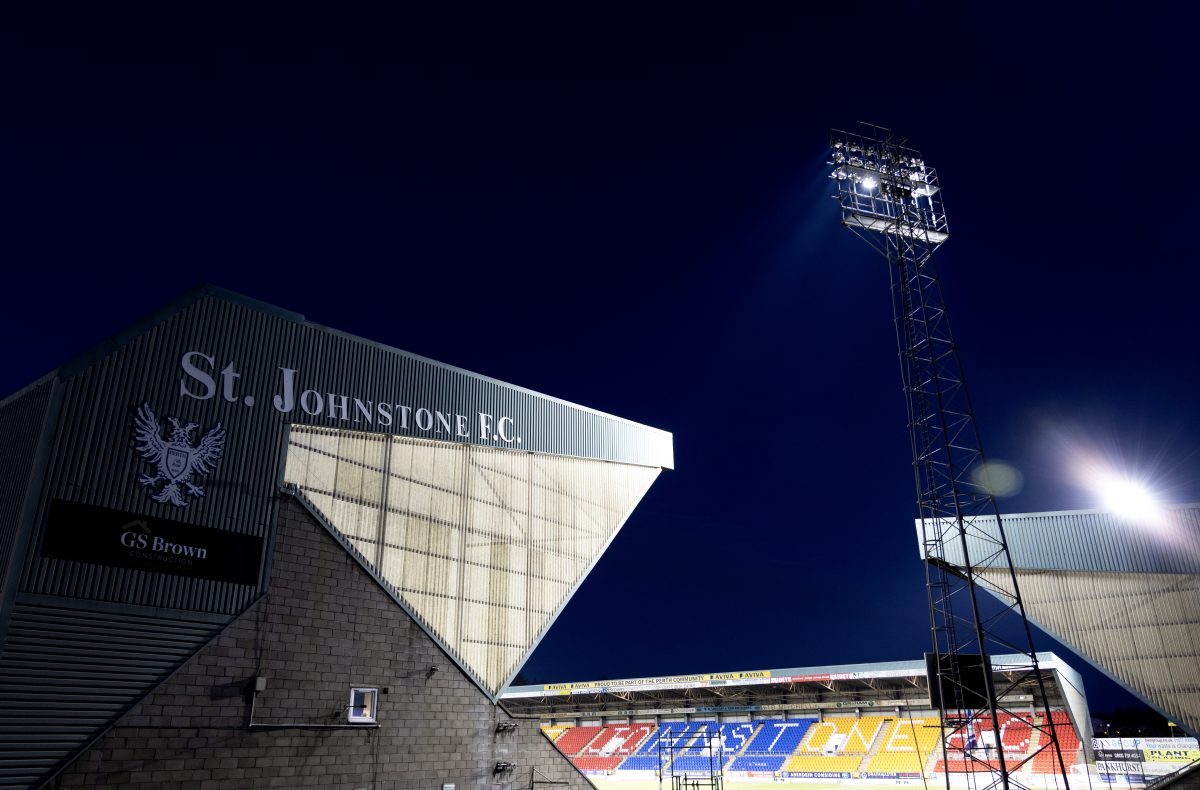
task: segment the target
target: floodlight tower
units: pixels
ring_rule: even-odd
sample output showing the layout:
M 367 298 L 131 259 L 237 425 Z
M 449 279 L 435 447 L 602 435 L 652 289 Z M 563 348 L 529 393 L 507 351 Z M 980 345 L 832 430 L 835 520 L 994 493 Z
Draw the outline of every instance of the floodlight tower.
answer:
M 843 223 L 888 260 L 894 319 L 909 426 L 931 624 L 930 691 L 943 719 L 942 746 L 947 789 L 951 763 L 961 763 L 965 772 L 991 786 L 1022 787 L 1015 774 L 1038 754 L 1048 752 L 1069 788 L 1046 692 L 996 502 L 988 481 L 985 458 L 933 261 L 933 254 L 949 236 L 936 173 L 919 153 L 887 129 L 860 123 L 856 132 L 831 131 L 832 173 Z M 1007 730 L 1029 728 L 1032 755 L 1005 756 L 1000 715 L 1009 716 Z M 999 612 L 985 612 L 980 591 L 990 592 L 1001 604 Z M 992 667 L 991 657 L 1003 653 L 1019 656 L 1015 663 Z M 981 747 L 974 733 L 979 732 L 985 745 Z

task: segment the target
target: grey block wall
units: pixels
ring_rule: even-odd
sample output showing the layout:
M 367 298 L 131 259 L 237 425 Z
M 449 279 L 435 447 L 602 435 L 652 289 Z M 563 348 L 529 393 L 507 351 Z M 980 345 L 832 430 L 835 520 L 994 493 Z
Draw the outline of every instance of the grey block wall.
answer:
M 268 595 L 248 610 L 121 719 L 47 786 L 54 787 L 193 789 L 284 787 L 441 789 L 448 782 L 460 789 L 506 790 L 529 787 L 531 772 L 579 790 L 594 788 L 540 732 L 536 721 L 520 720 L 515 730 L 497 733 L 497 725 L 512 719 L 484 695 L 302 507 L 287 499 L 281 506 Z M 247 684 L 256 674 L 267 677 L 267 689 L 258 695 L 254 721 L 269 725 L 344 723 L 351 686 L 388 687 L 381 699 L 377 729 L 248 728 Z M 514 769 L 495 774 L 496 762 L 514 763 Z

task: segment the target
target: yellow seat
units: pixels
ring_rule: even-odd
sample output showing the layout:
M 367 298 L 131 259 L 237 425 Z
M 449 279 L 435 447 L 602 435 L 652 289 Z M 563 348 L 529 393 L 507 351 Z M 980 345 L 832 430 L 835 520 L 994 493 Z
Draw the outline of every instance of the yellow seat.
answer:
M 919 719 L 902 718 L 893 720 L 884 731 L 883 740 L 877 754 L 869 760 L 865 773 L 922 773 L 931 753 L 938 751 L 940 740 L 940 720 L 935 716 Z

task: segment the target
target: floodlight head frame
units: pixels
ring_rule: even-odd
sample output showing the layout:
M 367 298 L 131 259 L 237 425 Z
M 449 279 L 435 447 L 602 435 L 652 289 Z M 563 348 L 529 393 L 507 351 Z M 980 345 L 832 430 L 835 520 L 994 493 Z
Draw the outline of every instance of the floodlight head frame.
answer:
M 859 122 L 857 132 L 830 130 L 830 178 L 835 184 L 834 198 L 838 200 L 844 225 L 886 254 L 886 240 L 879 235 L 905 238 L 921 244 L 931 252 L 948 239 L 948 224 L 941 197 L 936 171 L 926 164 L 920 152 L 906 145 L 906 140 L 895 135 L 889 129 Z

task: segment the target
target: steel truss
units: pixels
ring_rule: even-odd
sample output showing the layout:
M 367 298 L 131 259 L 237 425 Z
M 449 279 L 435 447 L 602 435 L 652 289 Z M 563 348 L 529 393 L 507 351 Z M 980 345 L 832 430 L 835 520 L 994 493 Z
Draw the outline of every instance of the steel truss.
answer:
M 932 255 L 949 236 L 935 170 L 926 166 L 921 154 L 887 129 L 860 123 L 856 133 L 832 131 L 833 178 L 844 224 L 888 260 L 895 327 L 910 436 L 930 615 L 932 650 L 940 688 L 937 703 L 942 720 L 942 748 L 947 789 L 951 762 L 961 762 L 973 786 L 1024 787 L 1016 775 L 1044 751 L 1052 754 L 1066 788 L 1069 784 L 1032 638 L 1020 594 L 957 349 L 947 317 Z M 1008 727 L 1029 727 L 1031 747 L 1026 757 L 1005 756 L 1000 715 L 1013 717 Z M 1002 652 L 1021 656 L 1019 665 L 996 667 L 1003 680 L 995 681 L 989 658 Z M 982 600 L 979 591 L 989 592 L 1000 604 L 999 608 Z M 978 742 L 975 733 L 990 733 Z
M 711 733 L 706 728 L 685 735 L 687 724 L 680 723 L 678 732 L 669 727 L 661 734 L 657 743 L 659 760 L 659 786 L 662 790 L 665 779 L 670 778 L 669 790 L 723 790 L 723 765 L 725 758 L 723 743 L 719 726 Z M 701 766 L 689 770 L 677 765 L 677 758 L 686 756 L 700 757 Z

